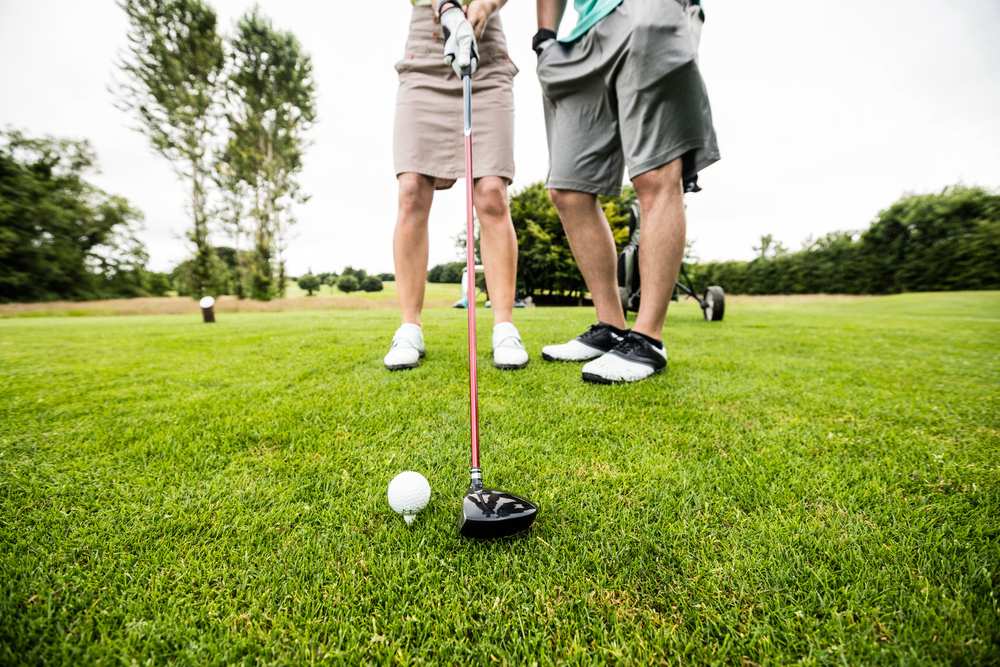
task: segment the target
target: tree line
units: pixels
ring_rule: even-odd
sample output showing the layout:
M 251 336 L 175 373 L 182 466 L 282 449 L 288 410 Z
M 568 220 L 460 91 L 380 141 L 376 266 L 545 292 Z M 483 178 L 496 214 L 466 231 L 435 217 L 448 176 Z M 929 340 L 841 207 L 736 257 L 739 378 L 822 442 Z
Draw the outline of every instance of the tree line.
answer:
M 123 197 L 105 191 L 90 182 L 89 177 L 98 171 L 97 158 L 88 141 L 29 136 L 14 129 L 0 130 L 0 302 L 18 301 L 79 300 L 176 295 L 198 297 L 205 293 L 199 282 L 199 255 L 188 258 L 166 273 L 148 270 L 148 252 L 138 236 L 144 216 Z M 255 262 L 256 248 L 239 249 L 229 246 L 211 246 L 213 294 L 237 294 L 246 282 L 246 268 Z M 324 272 L 313 275 L 311 271 L 294 280 L 309 294 L 326 284 L 345 292 L 383 290 L 383 282 L 395 279 L 392 273 L 371 274 L 347 265 L 341 272 Z
M 317 118 L 311 59 L 292 33 L 276 29 L 256 6 L 238 20 L 233 35 L 220 35 L 216 12 L 202 0 L 119 0 L 128 20 L 128 47 L 118 63 L 119 79 L 113 86 L 119 108 L 129 113 L 156 152 L 166 159 L 188 189 L 189 239 L 194 251 L 185 275 L 193 295 L 231 293 L 264 300 L 283 295 L 287 280 L 284 256 L 288 227 L 294 223 L 293 206 L 309 199 L 298 184 L 308 132 Z M 213 229 L 230 238 L 236 264 L 235 279 L 211 241 Z
M 792 253 L 765 235 L 755 250 L 758 256 L 750 261 L 705 262 L 688 266 L 693 280 L 700 288 L 712 284 L 722 285 L 727 292 L 741 294 L 800 294 L 813 293 L 886 294 L 910 291 L 935 291 L 1000 289 L 1000 193 L 979 187 L 952 186 L 938 193 L 906 195 L 881 212 L 864 232 L 834 232 L 806 242 L 801 250 Z
M 912 291 L 1000 289 L 1000 193 L 980 187 L 951 186 L 938 193 L 906 195 L 878 214 L 868 229 L 860 232 L 840 231 L 807 241 L 799 252 L 791 252 L 771 235 L 762 236 L 751 261 L 698 262 L 687 256 L 687 268 L 697 290 L 715 283 L 736 294 L 793 294 L 816 293 L 877 294 Z M 579 298 L 586 289 L 553 206 L 541 181 L 513 194 L 510 207 L 518 241 L 519 259 L 516 285 L 520 296 L 556 295 L 570 300 Z M 602 197 L 599 201 L 611 226 L 619 251 L 628 240 L 629 211 L 636 198 L 633 190 L 627 187 L 619 197 Z M 466 263 L 458 261 L 433 266 L 428 273 L 429 282 L 459 283 Z M 458 246 L 464 252 L 464 237 L 459 237 Z
M 324 285 L 335 287 L 341 292 L 348 293 L 359 291 L 376 292 L 383 290 L 383 281 L 394 281 L 394 275 L 390 273 L 369 274 L 363 269 L 356 269 L 347 265 L 339 275 L 334 272 L 328 272 L 313 274 L 311 270 L 296 280 L 299 288 L 307 291 L 307 296 L 311 296 Z
M 283 295 L 287 281 L 284 255 L 288 229 L 295 221 L 293 207 L 309 199 L 298 183 L 309 131 L 317 117 L 311 60 L 292 33 L 276 29 L 256 6 L 242 16 L 230 35 L 220 35 L 216 12 L 202 0 L 118 0 L 128 22 L 127 45 L 117 64 L 117 79 L 111 86 L 118 106 L 129 114 L 154 151 L 166 159 L 188 191 L 186 235 L 193 253 L 171 277 L 146 270 L 148 255 L 136 236 L 143 216 L 122 197 L 105 193 L 86 180 L 96 169 L 96 157 L 88 142 L 53 138 L 30 138 L 11 128 L 0 134 L 0 300 L 80 299 L 163 294 L 172 289 L 195 296 L 228 293 L 264 300 Z M 214 244 L 211 237 L 222 234 L 231 244 L 226 251 Z

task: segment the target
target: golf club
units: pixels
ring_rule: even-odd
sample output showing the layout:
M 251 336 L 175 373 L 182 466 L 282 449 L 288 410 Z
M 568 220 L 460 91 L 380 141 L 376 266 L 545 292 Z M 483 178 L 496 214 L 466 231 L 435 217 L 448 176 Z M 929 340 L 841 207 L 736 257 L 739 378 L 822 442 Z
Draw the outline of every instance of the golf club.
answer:
M 480 539 L 497 538 L 516 534 L 529 528 L 537 516 L 537 507 L 532 503 L 507 492 L 483 487 L 479 456 L 478 394 L 475 291 L 476 287 L 473 207 L 472 126 L 472 92 L 471 71 L 463 72 L 465 165 L 467 221 L 466 238 L 468 282 L 466 287 L 468 336 L 470 407 L 470 486 L 463 500 L 460 533 L 466 537 Z

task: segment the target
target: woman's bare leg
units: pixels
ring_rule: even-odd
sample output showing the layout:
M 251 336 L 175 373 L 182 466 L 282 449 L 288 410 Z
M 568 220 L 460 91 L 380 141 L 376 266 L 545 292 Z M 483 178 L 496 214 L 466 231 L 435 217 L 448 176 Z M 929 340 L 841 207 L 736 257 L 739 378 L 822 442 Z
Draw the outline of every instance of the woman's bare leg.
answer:
M 434 192 L 433 179 L 423 175 L 409 172 L 398 175 L 398 215 L 394 235 L 395 282 L 399 300 L 403 322 L 419 325 L 423 305 L 428 264 L 428 220 Z
M 488 176 L 475 180 L 474 201 L 480 224 L 481 244 L 480 248 L 485 269 L 488 290 L 495 323 L 511 322 L 516 285 L 517 256 L 518 252 L 517 241 L 510 215 L 507 197 L 507 187 L 504 179 L 496 176 Z

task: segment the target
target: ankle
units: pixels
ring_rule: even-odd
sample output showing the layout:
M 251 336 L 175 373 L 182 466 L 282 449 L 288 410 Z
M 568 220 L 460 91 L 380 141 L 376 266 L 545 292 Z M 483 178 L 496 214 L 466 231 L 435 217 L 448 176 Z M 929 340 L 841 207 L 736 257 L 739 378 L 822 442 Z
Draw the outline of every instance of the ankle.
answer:
M 637 326 L 632 329 L 632 332 L 657 345 L 662 345 L 662 333 L 645 330 L 641 327 Z
M 627 323 L 623 314 L 613 313 L 615 312 L 607 312 L 607 309 L 599 309 L 597 314 L 599 322 L 620 330 L 623 330 L 627 329 Z

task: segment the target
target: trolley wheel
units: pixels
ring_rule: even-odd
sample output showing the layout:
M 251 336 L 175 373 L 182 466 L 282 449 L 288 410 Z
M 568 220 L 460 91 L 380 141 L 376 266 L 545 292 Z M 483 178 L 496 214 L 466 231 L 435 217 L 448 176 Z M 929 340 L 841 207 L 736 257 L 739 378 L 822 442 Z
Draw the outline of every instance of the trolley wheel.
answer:
M 725 297 L 724 290 L 719 286 L 711 286 L 707 288 L 703 301 L 703 316 L 706 321 L 722 321 L 725 311 Z

